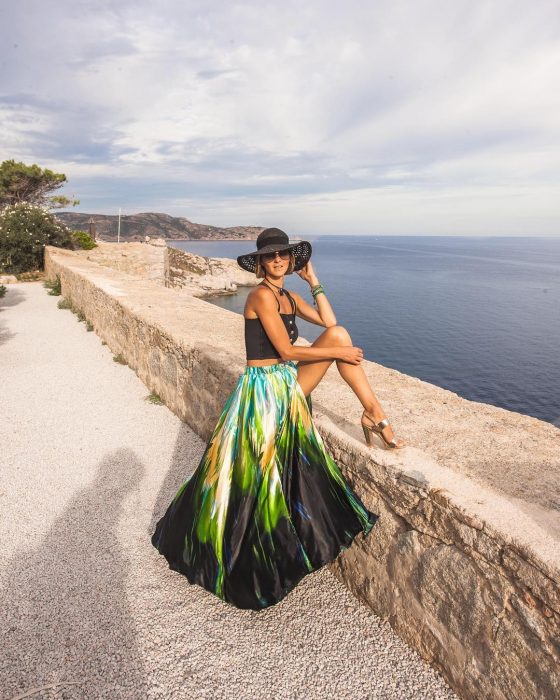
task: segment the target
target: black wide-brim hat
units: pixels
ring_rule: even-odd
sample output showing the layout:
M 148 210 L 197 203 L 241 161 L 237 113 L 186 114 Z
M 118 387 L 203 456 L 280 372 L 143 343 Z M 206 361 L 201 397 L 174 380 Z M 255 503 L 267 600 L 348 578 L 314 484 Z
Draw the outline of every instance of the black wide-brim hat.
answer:
M 238 264 L 244 269 L 252 273 L 256 272 L 257 255 L 289 249 L 294 254 L 295 260 L 294 272 L 299 270 L 305 266 L 311 257 L 312 251 L 312 245 L 307 241 L 299 241 L 296 243 L 290 243 L 288 235 L 283 231 L 277 228 L 269 228 L 262 231 L 256 239 L 257 250 L 237 257 Z

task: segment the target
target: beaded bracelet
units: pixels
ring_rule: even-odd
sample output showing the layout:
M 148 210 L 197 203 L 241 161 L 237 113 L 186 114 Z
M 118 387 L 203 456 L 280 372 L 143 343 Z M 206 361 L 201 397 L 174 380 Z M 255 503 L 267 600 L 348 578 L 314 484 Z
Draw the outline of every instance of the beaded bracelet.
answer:
M 312 295 L 314 299 L 316 305 L 316 297 L 320 294 L 325 294 L 325 291 L 322 285 L 318 284 L 319 285 L 315 285 L 312 289 Z
M 322 290 L 318 290 L 317 294 L 313 296 L 315 301 L 314 302 L 316 306 L 317 304 L 317 298 L 320 294 L 324 294 L 326 293 Z

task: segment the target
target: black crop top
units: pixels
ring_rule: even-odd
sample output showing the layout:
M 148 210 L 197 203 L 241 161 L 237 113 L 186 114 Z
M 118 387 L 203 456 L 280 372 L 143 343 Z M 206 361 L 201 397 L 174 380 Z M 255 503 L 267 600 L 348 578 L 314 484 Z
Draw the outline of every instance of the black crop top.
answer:
M 262 324 L 258 317 L 253 319 L 245 317 L 245 336 L 246 360 L 274 359 L 275 358 L 280 359 L 280 355 L 268 337 Z M 298 330 L 295 322 L 297 306 L 294 300 L 287 290 L 284 290 L 290 301 L 292 308 L 292 313 L 288 314 L 280 313 L 290 339 L 292 345 L 298 337 Z M 275 294 L 276 301 L 278 306 L 278 311 L 280 311 L 280 304 Z

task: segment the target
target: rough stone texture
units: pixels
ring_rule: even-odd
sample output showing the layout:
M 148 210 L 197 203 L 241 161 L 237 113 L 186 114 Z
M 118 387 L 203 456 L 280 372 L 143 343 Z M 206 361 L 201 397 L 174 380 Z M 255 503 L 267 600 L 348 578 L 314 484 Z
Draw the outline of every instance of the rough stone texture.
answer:
M 350 416 L 358 425 L 359 407 L 344 383 L 330 371 L 313 395 L 314 417 L 326 445 L 369 507 L 382 516 L 369 538 L 361 538 L 330 567 L 352 592 L 390 622 L 394 629 L 440 671 L 463 697 L 520 700 L 560 696 L 559 601 L 560 562 L 558 514 L 550 492 L 558 491 L 558 429 L 529 417 L 458 398 L 455 394 L 366 361 L 363 366 L 398 431 L 411 446 L 397 453 L 368 449 L 348 422 Z M 211 305 L 181 290 L 168 289 L 96 266 L 68 251 L 47 248 L 47 275 L 61 275 L 63 293 L 81 308 L 114 353 L 122 353 L 146 385 L 160 395 L 168 406 L 206 440 L 244 364 L 241 317 Z M 426 451 L 418 449 L 422 427 L 429 440 Z M 500 438 L 479 444 L 483 429 Z M 523 451 L 518 445 L 529 442 L 533 451 Z M 510 464 L 515 463 L 516 471 L 513 479 Z M 398 430 L 405 419 L 407 431 Z
M 0 275 L 0 284 L 11 284 L 18 283 L 18 278 L 14 275 Z
M 77 255 L 100 265 L 125 272 L 138 279 L 152 281 L 165 286 L 183 289 L 193 296 L 201 297 L 236 293 L 237 286 L 255 286 L 258 282 L 254 274 L 242 270 L 234 260 L 223 258 L 211 258 L 198 255 L 172 247 L 168 247 L 164 239 L 147 237 L 145 242 L 108 243 L 103 241 L 98 241 L 98 247 L 88 251 L 76 251 Z
M 235 260 L 223 258 L 212 258 L 201 256 L 174 248 L 169 246 L 169 271 L 168 286 L 183 288 L 193 295 L 198 297 L 213 294 L 234 294 L 238 286 L 255 286 L 258 282 L 255 275 L 241 269 Z
M 149 280 L 157 284 L 164 285 L 168 271 L 167 247 L 163 239 L 152 239 L 143 243 L 136 242 L 110 243 L 98 240 L 97 247 L 90 250 L 73 251 L 79 256 L 103 266 L 109 267 L 129 274 L 139 279 Z

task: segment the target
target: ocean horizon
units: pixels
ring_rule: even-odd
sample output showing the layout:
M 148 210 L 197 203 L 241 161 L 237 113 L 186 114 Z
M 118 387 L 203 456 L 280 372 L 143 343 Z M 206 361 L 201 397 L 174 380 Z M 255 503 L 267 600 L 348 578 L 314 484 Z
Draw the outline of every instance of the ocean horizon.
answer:
M 531 415 L 560 427 L 560 256 L 560 236 L 431 236 L 331 235 L 304 236 L 313 245 L 313 264 L 340 324 L 348 329 L 355 345 L 363 348 L 365 358 L 457 393 L 464 398 Z M 234 258 L 256 247 L 253 240 L 187 241 L 169 240 L 169 245 L 204 256 Z M 212 303 L 242 314 L 249 288 L 239 288 L 239 294 L 208 299 Z M 285 286 L 298 292 L 312 303 L 308 285 L 295 274 L 288 276 Z M 312 342 L 324 329 L 298 319 L 299 333 Z

